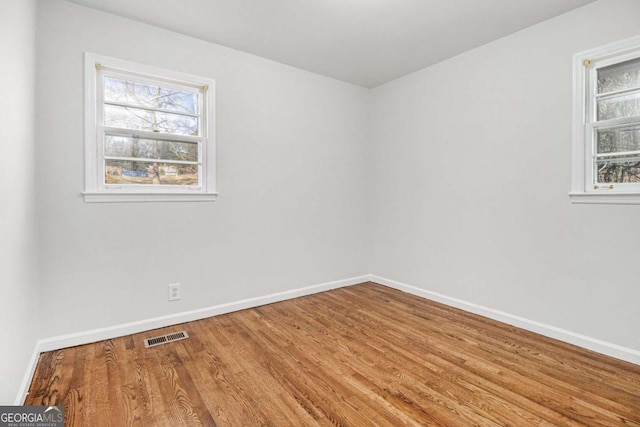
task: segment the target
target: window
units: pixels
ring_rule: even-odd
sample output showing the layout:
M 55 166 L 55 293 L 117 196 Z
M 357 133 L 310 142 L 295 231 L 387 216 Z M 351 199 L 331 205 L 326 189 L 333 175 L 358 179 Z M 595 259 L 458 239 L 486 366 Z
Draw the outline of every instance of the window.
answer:
M 574 202 L 640 204 L 640 37 L 631 39 L 579 54 L 574 57 L 574 105 L 573 180 L 571 196 Z
M 85 53 L 85 201 L 92 202 L 215 200 L 215 181 L 214 80 L 151 67 L 127 61 Z

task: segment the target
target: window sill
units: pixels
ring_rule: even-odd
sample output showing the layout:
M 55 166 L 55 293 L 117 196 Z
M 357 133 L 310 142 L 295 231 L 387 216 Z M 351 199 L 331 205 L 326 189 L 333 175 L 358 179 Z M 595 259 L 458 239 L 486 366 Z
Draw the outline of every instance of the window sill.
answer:
M 626 205 L 633 204 L 640 204 L 640 193 L 611 193 L 601 194 L 573 192 L 569 194 L 572 203 L 583 204 L 622 204 Z
M 211 202 L 217 200 L 218 193 L 110 193 L 88 192 L 83 193 L 85 203 L 115 203 L 138 202 Z

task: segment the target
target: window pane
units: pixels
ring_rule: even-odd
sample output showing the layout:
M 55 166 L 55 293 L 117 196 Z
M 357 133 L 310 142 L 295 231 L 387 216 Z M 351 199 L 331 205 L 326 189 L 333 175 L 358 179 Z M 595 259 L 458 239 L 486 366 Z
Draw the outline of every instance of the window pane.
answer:
M 105 160 L 105 184 L 161 185 L 192 186 L 198 186 L 198 169 L 196 165 L 173 164 L 168 162 L 162 163 L 139 162 L 118 160 Z
M 610 98 L 602 100 L 598 100 L 597 107 L 597 113 L 598 120 L 607 120 L 611 119 L 636 116 L 640 116 L 640 93 L 635 94 Z
M 640 182 L 640 161 L 636 159 L 635 160 L 623 161 L 598 161 L 596 164 L 596 177 L 598 183 L 636 183 Z
M 195 117 L 168 113 L 158 112 L 135 108 L 109 105 L 104 105 L 104 122 L 105 126 L 150 131 L 157 131 L 170 134 L 191 135 L 198 135 L 198 119 Z
M 198 159 L 198 147 L 196 143 L 190 143 L 170 141 L 141 139 L 123 136 L 105 135 L 105 155 L 111 157 L 128 157 L 169 160 L 192 161 L 196 162 Z
M 165 109 L 196 114 L 198 103 L 198 94 L 196 93 L 181 91 L 176 89 L 164 88 L 159 86 L 106 76 L 104 79 L 104 97 L 105 101 L 133 104 L 143 107 Z
M 640 124 L 617 128 L 603 129 L 597 130 L 597 154 L 608 153 L 623 152 L 636 151 L 640 150 Z
M 640 57 L 632 60 L 605 67 L 598 70 L 597 93 L 605 93 L 624 89 L 635 88 L 640 88 Z

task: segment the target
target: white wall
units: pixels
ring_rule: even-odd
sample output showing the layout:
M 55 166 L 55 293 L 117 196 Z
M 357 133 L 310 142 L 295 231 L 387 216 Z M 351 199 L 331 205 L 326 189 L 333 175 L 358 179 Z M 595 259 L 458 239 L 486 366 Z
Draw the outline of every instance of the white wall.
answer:
M 0 405 L 12 405 L 38 338 L 39 304 L 37 289 L 37 261 L 35 256 L 36 230 L 34 203 L 34 129 L 33 122 L 34 100 L 34 46 L 36 13 L 35 1 L 19 0 L 2 0 L 0 19 L 0 95 L 0 143 L 2 147 L 0 158 L 0 293 L 2 297 L 2 305 L 0 309 L 0 340 L 3 344 L 0 359 Z
M 371 100 L 373 245 L 372 250 L 372 273 L 404 283 L 634 349 L 640 350 L 640 281 L 637 268 L 640 251 L 640 206 L 571 205 L 568 196 L 571 174 L 572 54 L 639 34 L 640 1 L 634 0 L 602 0 L 466 53 L 375 89 Z
M 37 46 L 41 65 L 38 69 L 38 169 L 41 276 L 44 302 L 42 337 L 48 337 L 145 319 L 367 274 L 365 189 L 366 185 L 365 165 L 362 161 L 366 140 L 367 90 L 213 44 L 57 0 L 39 1 Z M 214 203 L 85 204 L 81 196 L 83 188 L 83 51 L 92 52 L 214 78 L 217 88 L 218 188 L 221 197 Z M 167 303 L 167 283 L 182 282 L 182 301 Z

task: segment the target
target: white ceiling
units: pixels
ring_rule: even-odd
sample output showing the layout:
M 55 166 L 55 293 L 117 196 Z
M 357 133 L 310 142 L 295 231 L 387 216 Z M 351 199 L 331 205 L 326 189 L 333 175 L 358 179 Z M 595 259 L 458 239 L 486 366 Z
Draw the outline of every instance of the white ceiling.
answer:
M 317 73 L 366 87 L 374 87 L 519 30 L 589 3 L 595 0 L 68 0 L 73 2 L 206 40 Z

